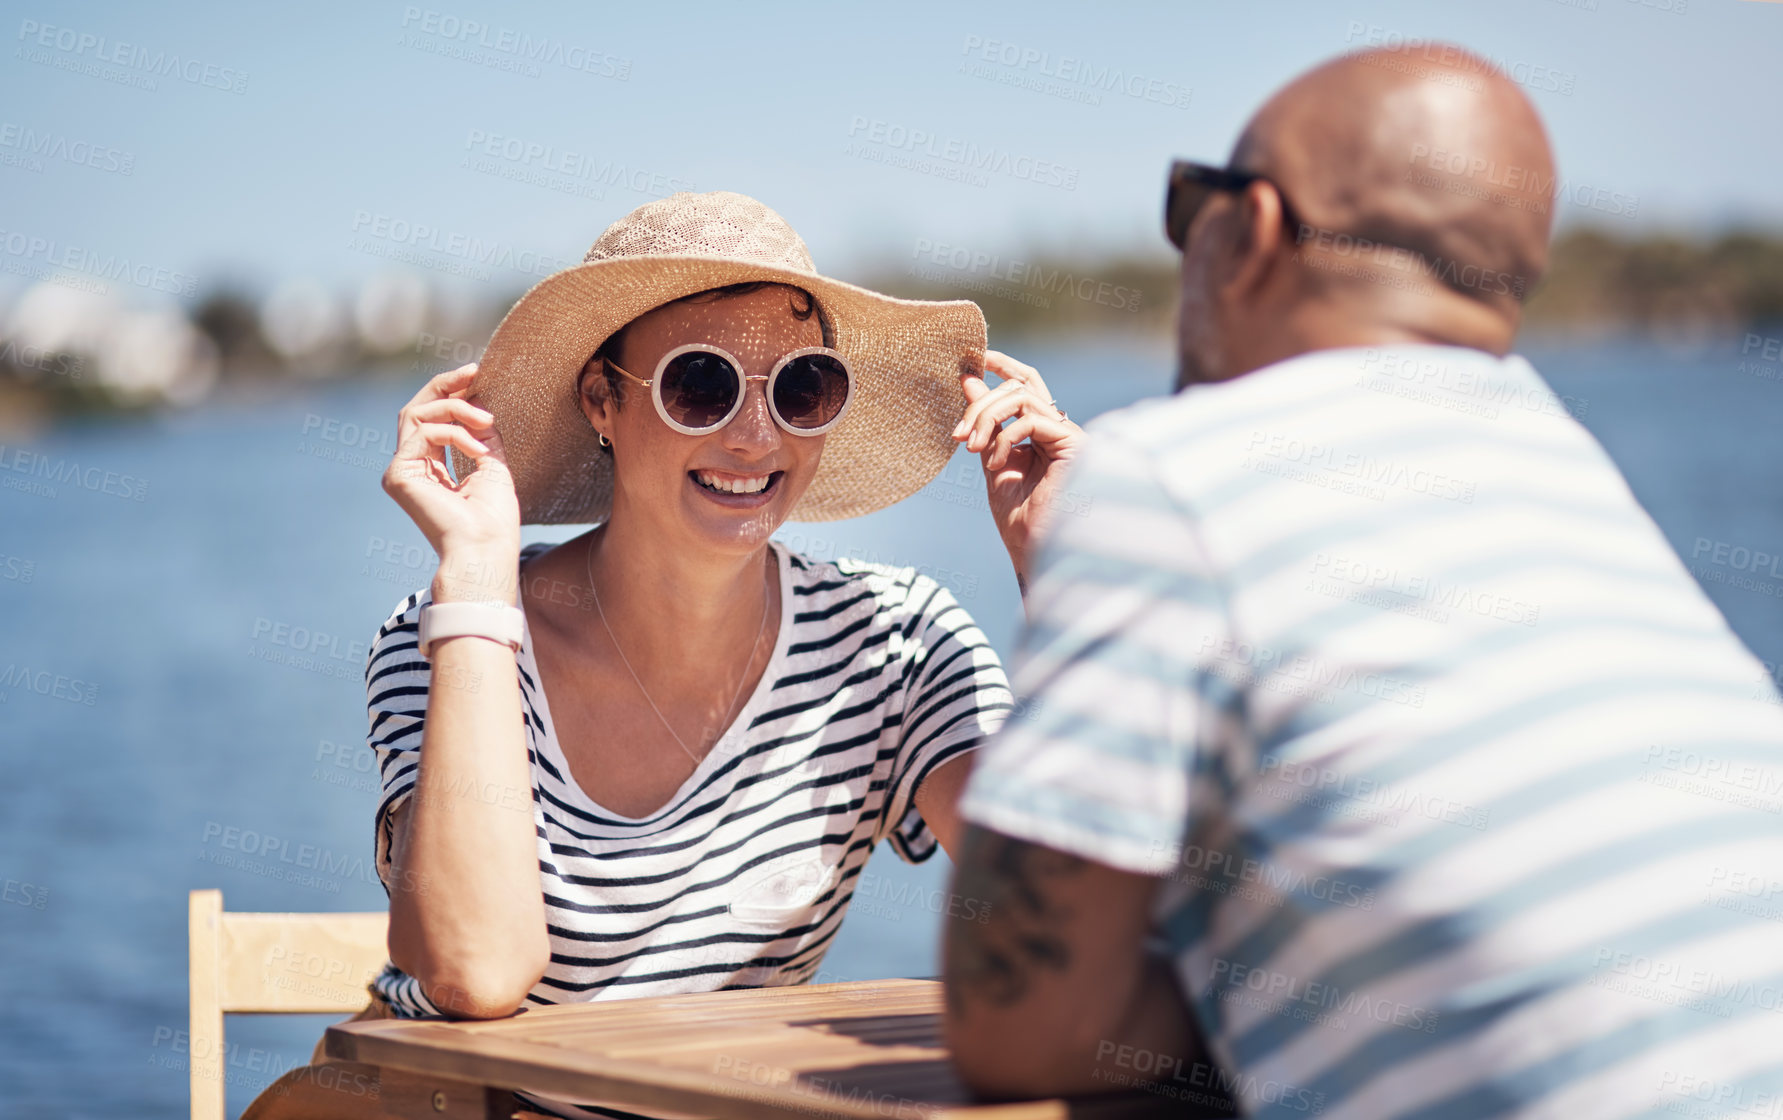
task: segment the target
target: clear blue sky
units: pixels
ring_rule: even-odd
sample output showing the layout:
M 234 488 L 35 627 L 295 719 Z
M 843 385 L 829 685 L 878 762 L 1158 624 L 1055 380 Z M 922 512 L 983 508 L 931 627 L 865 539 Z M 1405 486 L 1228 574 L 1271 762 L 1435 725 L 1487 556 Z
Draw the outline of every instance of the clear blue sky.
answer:
M 912 253 L 919 240 L 1009 252 L 1039 243 L 1074 249 L 1155 240 L 1163 169 L 1171 155 L 1222 159 L 1245 118 L 1274 87 L 1313 63 L 1386 33 L 1451 40 L 1513 65 L 1535 88 L 1567 181 L 1639 200 L 1636 220 L 1606 218 L 1616 228 L 1716 228 L 1739 220 L 1783 226 L 1783 153 L 1776 116 L 1783 97 L 1783 4 L 1742 0 L 1256 0 L 1159 4 L 496 4 L 483 2 L 141 5 L 9 3 L 0 92 L 0 228 L 196 275 L 270 279 L 301 275 L 344 286 L 382 267 L 391 236 L 350 244 L 356 222 L 414 223 L 523 254 L 575 260 L 606 224 L 650 196 L 616 183 L 598 201 L 464 167 L 473 136 L 498 136 L 578 155 L 581 167 L 754 194 L 785 214 L 808 240 L 821 268 L 846 276 Z M 1072 190 L 997 171 L 970 183 L 887 164 L 911 151 L 882 141 L 924 132 L 931 166 L 956 168 L 946 152 L 975 148 L 1025 173 L 1070 179 Z M 1019 80 L 1070 82 L 1071 66 L 1134 80 L 1140 96 L 1102 91 L 1099 105 L 1020 87 Z M 173 56 L 193 79 L 162 74 L 152 92 L 97 75 L 142 76 L 141 60 Z M 131 161 L 130 174 L 76 164 L 54 153 L 94 151 L 100 163 Z M 521 35 L 545 45 L 546 60 L 530 64 L 516 50 Z M 541 157 L 491 161 L 511 173 L 538 171 Z M 519 288 L 528 276 L 496 268 L 492 284 Z M 468 48 L 528 74 L 452 56 Z M 19 143 L 27 131 L 52 154 L 33 158 Z M 1563 205 L 1563 223 L 1590 211 Z

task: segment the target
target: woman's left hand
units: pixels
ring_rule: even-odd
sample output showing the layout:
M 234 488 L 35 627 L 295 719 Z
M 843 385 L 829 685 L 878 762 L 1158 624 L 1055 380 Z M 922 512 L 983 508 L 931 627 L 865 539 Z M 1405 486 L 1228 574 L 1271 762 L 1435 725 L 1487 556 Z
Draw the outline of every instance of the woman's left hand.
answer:
M 1038 371 L 998 351 L 987 350 L 984 368 L 1002 379 L 994 388 L 987 386 L 980 374 L 963 374 L 960 379 L 969 405 L 952 435 L 981 457 L 991 512 L 1014 565 L 1019 583 L 1025 590 L 1032 549 L 1038 545 L 1048 517 L 1059 504 L 1068 465 L 1086 434 L 1056 406 Z

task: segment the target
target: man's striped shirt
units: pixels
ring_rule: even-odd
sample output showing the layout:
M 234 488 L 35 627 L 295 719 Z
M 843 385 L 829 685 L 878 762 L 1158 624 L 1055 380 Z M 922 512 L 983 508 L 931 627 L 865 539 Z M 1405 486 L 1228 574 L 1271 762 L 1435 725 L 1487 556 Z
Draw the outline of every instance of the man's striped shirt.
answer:
M 1009 723 L 981 754 L 961 810 L 982 826 L 1162 880 L 1156 920 L 1220 1068 L 1181 1077 L 1231 1089 L 1248 1114 L 1444 1120 L 1490 1116 L 1783 1115 L 1783 708 L 1771 678 L 1701 591 L 1604 452 L 1527 362 L 1453 347 L 1320 351 L 1099 420 L 1068 485 L 1090 499 L 1086 515 L 1059 515 L 1038 557 L 1013 682 L 1035 717 Z M 1144 1079 L 1113 1061 L 1097 1073 L 1116 1083 Z
M 946 588 L 912 570 L 846 560 L 817 564 L 772 541 L 780 572 L 782 612 L 773 657 L 735 721 L 666 806 L 637 820 L 600 807 L 576 783 L 557 739 L 528 638 L 517 660 L 533 788 L 516 803 L 533 816 L 551 946 L 550 964 L 527 1001 L 542 1004 L 804 983 L 816 976 L 873 849 L 882 838 L 910 863 L 928 859 L 938 846 L 912 801 L 926 775 L 973 748 L 1006 717 L 1012 702 L 1001 664 L 979 628 Z M 416 626 L 425 591 L 404 601 L 379 631 L 368 660 L 369 742 L 378 755 L 383 791 L 377 811 L 377 864 L 389 887 L 390 811 L 413 795 L 430 680 L 429 664 L 416 653 Z M 391 966 L 374 984 L 402 1016 L 438 1014 L 417 983 Z

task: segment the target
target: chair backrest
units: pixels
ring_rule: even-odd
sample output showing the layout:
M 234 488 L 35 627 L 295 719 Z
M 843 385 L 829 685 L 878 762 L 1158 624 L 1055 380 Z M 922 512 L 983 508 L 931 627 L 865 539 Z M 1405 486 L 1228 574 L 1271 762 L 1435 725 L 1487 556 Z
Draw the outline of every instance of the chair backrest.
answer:
M 224 1041 L 224 1013 L 357 1013 L 371 1002 L 367 985 L 387 961 L 387 915 L 383 913 L 224 913 L 221 890 L 194 890 L 189 895 L 190 1025 L 187 1044 L 193 1120 L 224 1120 L 227 1056 Z

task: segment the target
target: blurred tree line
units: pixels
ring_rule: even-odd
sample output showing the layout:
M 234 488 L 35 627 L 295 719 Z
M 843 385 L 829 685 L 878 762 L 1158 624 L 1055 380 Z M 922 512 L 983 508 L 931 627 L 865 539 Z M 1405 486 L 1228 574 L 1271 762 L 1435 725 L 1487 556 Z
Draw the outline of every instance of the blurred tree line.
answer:
M 1705 337 L 1783 321 L 1783 234 L 1736 230 L 1711 239 L 1661 233 L 1632 238 L 1598 228 L 1580 228 L 1562 235 L 1553 243 L 1548 270 L 1527 303 L 1526 324 L 1532 330 L 1559 333 L 1643 333 Z M 1175 310 L 1177 256 L 1138 252 L 1090 259 L 1037 254 L 1031 259 L 1001 258 L 986 262 L 924 254 L 900 269 L 880 268 L 866 282 L 908 298 L 977 300 L 994 334 L 1051 334 L 1114 330 L 1169 331 Z
M 332 330 L 312 330 L 309 347 L 298 354 L 281 341 L 268 301 L 245 286 L 221 280 L 189 310 L 149 322 L 115 307 L 80 330 L 58 328 L 58 315 L 79 311 L 70 293 L 51 290 L 39 337 L 20 330 L 21 303 L 0 335 L 0 419 L 124 408 L 146 410 L 200 399 L 213 383 L 435 372 L 474 360 L 521 288 L 499 291 L 451 312 L 430 302 L 398 331 L 370 338 L 337 315 L 317 320 Z M 1548 271 L 1528 300 L 1526 325 L 1537 333 L 1601 336 L 1620 334 L 1707 343 L 1783 323 L 1783 233 L 1736 229 L 1711 239 L 1656 232 L 1635 238 L 1599 228 L 1578 228 L 1554 242 Z M 1078 253 L 989 254 L 922 242 L 910 259 L 867 270 L 862 283 L 907 298 L 974 299 L 983 309 L 994 337 L 1119 332 L 1168 337 L 1176 310 L 1178 257 L 1159 249 L 1096 256 Z M 167 378 L 196 363 L 208 372 L 184 398 L 142 391 L 142 378 Z M 165 352 L 160 363 L 140 361 L 149 352 Z
M 1553 246 L 1548 272 L 1528 305 L 1528 319 L 1532 326 L 1674 331 L 1695 329 L 1732 330 L 1783 321 L 1783 240 L 1774 234 L 1735 230 L 1709 241 L 1664 234 L 1624 240 L 1597 229 L 1582 229 L 1563 236 Z

